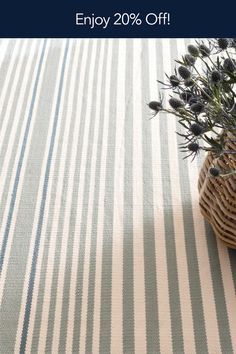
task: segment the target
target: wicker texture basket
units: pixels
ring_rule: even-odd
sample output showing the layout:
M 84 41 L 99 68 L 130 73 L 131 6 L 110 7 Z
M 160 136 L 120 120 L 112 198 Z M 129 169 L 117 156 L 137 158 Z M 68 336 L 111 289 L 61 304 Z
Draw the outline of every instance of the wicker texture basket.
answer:
M 210 222 L 217 237 L 221 239 L 227 247 L 236 249 L 236 174 L 232 174 L 227 177 L 209 177 L 209 168 L 214 166 L 226 171 L 232 169 L 236 169 L 236 155 L 232 154 L 224 155 L 224 158 L 215 160 L 210 152 L 208 154 L 200 172 L 198 185 L 200 196 L 200 206 L 201 212 L 206 219 Z M 230 137 L 229 141 L 226 145 L 226 148 L 230 150 L 236 150 L 235 138 Z

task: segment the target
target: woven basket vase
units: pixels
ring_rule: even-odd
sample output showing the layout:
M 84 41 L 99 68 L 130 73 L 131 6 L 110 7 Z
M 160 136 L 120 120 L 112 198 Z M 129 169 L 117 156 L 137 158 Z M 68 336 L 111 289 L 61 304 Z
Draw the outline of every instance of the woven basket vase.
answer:
M 221 239 L 227 247 L 236 249 L 236 174 L 232 174 L 227 177 L 209 177 L 209 168 L 215 166 L 219 167 L 222 170 L 228 171 L 232 169 L 236 169 L 236 154 L 225 154 L 222 160 L 218 159 L 215 162 L 211 153 L 208 153 L 199 175 L 198 185 L 200 196 L 200 200 L 199 200 L 201 212 L 206 219 L 210 222 L 217 237 Z M 227 149 L 236 151 L 236 138 L 228 135 L 229 138 L 225 148 Z

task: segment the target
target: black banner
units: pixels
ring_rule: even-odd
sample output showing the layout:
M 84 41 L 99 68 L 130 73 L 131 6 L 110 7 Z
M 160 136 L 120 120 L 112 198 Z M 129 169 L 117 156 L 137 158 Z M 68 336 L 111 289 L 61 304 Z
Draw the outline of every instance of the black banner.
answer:
M 235 1 L 221 2 L 221 3 L 199 0 L 198 2 L 169 0 L 156 2 L 147 2 L 129 1 L 127 6 L 127 1 L 122 0 L 110 3 L 94 1 L 57 1 L 53 0 L 47 1 L 43 0 L 37 3 L 28 1 L 20 2 L 14 1 L 3 4 L 0 14 L 0 37 L 44 37 L 113 38 L 165 38 L 174 37 L 178 38 L 185 37 L 234 37 L 236 32 L 235 27 Z

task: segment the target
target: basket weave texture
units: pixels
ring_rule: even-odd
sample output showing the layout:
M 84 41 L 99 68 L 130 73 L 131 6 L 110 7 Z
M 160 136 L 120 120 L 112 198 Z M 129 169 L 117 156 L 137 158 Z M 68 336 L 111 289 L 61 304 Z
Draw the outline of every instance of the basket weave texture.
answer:
M 227 247 L 236 249 L 236 173 L 226 177 L 219 176 L 217 177 L 209 177 L 209 167 L 218 167 L 222 170 L 228 171 L 231 170 L 236 170 L 236 154 L 224 154 L 224 158 L 215 160 L 212 154 L 208 153 L 200 172 L 198 185 L 200 196 L 199 200 L 201 212 L 206 219 L 210 222 L 217 237 L 221 239 Z M 236 140 L 235 136 L 234 139 L 228 135 L 229 139 L 226 145 L 226 149 L 232 150 L 236 151 Z

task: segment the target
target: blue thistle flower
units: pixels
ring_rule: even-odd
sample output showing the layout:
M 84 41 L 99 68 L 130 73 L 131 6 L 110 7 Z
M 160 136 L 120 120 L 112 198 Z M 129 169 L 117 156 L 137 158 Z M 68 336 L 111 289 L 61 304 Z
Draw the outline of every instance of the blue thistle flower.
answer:
M 187 68 L 184 66 L 180 66 L 178 69 L 179 75 L 184 79 L 189 79 L 191 77 L 191 73 L 188 68 Z

